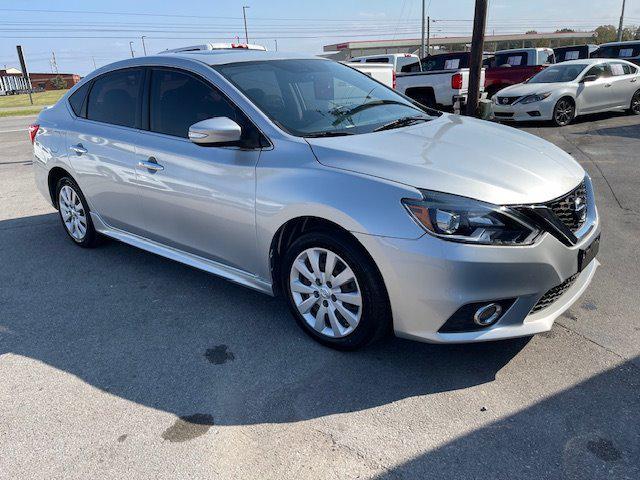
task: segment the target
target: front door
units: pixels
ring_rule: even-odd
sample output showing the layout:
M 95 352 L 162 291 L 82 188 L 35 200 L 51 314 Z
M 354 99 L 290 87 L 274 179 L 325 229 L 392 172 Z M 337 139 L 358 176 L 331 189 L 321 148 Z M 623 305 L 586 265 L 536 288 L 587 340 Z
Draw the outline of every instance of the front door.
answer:
M 204 119 L 221 116 L 228 117 L 238 122 L 244 129 L 248 128 L 246 117 L 213 86 L 193 74 L 174 69 L 153 68 L 151 72 L 149 104 L 149 131 L 141 134 L 137 146 L 137 173 L 144 219 L 145 236 L 163 244 L 247 271 L 252 271 L 256 253 L 255 202 L 255 171 L 260 153 L 260 148 L 242 148 L 238 146 L 200 146 L 188 140 L 188 126 Z
M 604 110 L 611 108 L 615 105 L 615 100 L 611 70 L 607 64 L 596 64 L 585 73 L 583 78 L 589 76 L 593 75 L 597 77 L 595 80 L 581 83 L 578 92 L 578 108 L 580 113 L 589 113 Z

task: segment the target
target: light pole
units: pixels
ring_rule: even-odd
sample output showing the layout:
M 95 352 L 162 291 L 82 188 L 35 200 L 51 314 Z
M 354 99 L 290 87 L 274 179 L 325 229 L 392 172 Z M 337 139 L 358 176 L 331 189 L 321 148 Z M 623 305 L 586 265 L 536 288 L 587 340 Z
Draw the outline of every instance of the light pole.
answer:
M 145 36 L 141 36 L 142 43 L 144 55 L 145 57 L 147 54 L 145 42 Z
M 488 0 L 475 0 L 475 8 L 471 50 L 469 72 L 469 81 L 466 114 L 474 117 L 477 113 L 479 102 L 479 96 L 482 67 L 484 45 L 484 41 L 488 4 Z
M 622 7 L 618 31 L 617 40 L 619 42 L 623 41 L 622 40 L 623 35 L 623 31 L 624 13 L 626 0 L 623 0 Z
M 245 34 L 245 39 L 247 44 L 249 43 L 247 26 L 246 11 L 246 9 L 251 8 L 248 6 L 244 6 L 242 7 L 243 11 L 244 26 Z
M 131 57 L 133 58 L 135 57 L 133 47 L 133 41 L 130 41 L 129 44 L 130 45 Z
M 275 45 L 275 50 L 277 53 L 278 49 L 278 43 L 277 39 L 274 39 Z
M 424 58 L 425 56 L 425 0 L 422 0 L 421 26 L 421 33 L 420 54 L 420 58 Z

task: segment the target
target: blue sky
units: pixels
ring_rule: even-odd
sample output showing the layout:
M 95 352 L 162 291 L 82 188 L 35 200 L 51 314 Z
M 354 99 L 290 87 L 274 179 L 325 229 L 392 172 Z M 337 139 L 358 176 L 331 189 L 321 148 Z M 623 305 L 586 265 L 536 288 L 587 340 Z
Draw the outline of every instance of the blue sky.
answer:
M 130 56 L 129 42 L 133 41 L 134 54 L 142 55 L 141 35 L 146 35 L 147 53 L 155 53 L 164 49 L 208 41 L 232 41 L 237 35 L 243 41 L 242 5 L 248 5 L 247 18 L 250 41 L 274 50 L 276 38 L 280 50 L 320 53 L 323 45 L 354 39 L 415 38 L 419 36 L 421 0 L 317 0 L 313 1 L 257 0 L 226 1 L 217 0 L 159 1 L 138 0 L 82 1 L 4 0 L 0 5 L 0 67 L 17 65 L 15 44 L 23 45 L 29 68 L 33 72 L 50 72 L 51 51 L 55 52 L 59 71 L 85 74 L 93 69 L 93 62 L 99 66 Z M 542 32 L 564 27 L 589 30 L 603 23 L 617 24 L 622 0 L 490 0 L 488 33 L 519 33 L 532 29 Z M 470 32 L 474 0 L 427 0 L 431 17 L 435 19 L 432 29 L 434 36 L 462 35 Z M 626 25 L 640 25 L 640 0 L 627 0 Z

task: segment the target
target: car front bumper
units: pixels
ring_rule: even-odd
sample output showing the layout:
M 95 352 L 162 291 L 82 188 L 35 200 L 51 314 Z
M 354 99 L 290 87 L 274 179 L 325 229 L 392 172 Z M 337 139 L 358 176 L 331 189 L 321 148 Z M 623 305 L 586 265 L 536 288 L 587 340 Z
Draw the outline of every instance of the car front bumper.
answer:
M 519 247 L 502 247 L 471 245 L 445 241 L 427 234 L 415 240 L 380 237 L 363 234 L 355 234 L 375 260 L 382 274 L 388 292 L 392 310 L 395 334 L 400 337 L 435 343 L 461 343 L 486 341 L 527 336 L 550 330 L 555 320 L 577 300 L 591 282 L 599 263 L 595 258 L 577 275 L 569 287 L 547 307 L 534 313 L 530 313 L 539 300 L 551 289 L 558 286 L 577 273 L 579 251 L 592 243 L 600 233 L 597 215 L 589 230 L 576 245 L 569 247 L 547 232 L 534 245 Z M 439 331 L 449 318 L 463 306 L 473 303 L 487 303 L 505 299 L 516 299 L 495 324 L 478 330 L 450 333 Z
M 501 105 L 496 103 L 492 103 L 492 108 L 495 119 L 502 121 L 548 121 L 553 119 L 553 112 L 555 104 L 555 100 L 550 97 L 544 100 L 527 104 L 518 103 L 511 105 Z

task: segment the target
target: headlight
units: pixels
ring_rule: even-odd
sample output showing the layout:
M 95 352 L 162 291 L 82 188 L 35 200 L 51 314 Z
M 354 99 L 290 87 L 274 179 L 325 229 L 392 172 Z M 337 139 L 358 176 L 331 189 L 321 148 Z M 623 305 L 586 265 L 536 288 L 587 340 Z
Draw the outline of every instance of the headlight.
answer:
M 516 103 L 519 103 L 524 104 L 528 104 L 536 102 L 543 100 L 547 98 L 551 95 L 551 92 L 545 92 L 547 93 L 535 94 L 526 96 Z
M 530 223 L 525 217 L 515 210 L 505 207 L 498 206 L 459 196 L 422 190 L 423 200 L 404 199 L 403 204 L 414 219 L 420 225 L 429 233 L 443 239 L 459 242 L 487 245 L 531 245 L 542 232 Z

